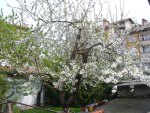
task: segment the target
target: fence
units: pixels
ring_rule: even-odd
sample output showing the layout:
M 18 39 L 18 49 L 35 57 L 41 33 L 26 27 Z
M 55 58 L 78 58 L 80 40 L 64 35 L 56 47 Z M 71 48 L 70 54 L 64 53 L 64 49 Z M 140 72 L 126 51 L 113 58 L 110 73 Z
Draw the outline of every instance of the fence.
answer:
M 6 105 L 5 109 L 2 109 L 2 111 L 0 111 L 0 113 L 13 113 L 12 109 L 12 105 L 15 104 L 22 105 L 33 108 L 38 109 L 43 111 L 47 111 L 51 113 L 51 112 L 54 113 L 60 113 L 60 111 L 56 111 L 48 109 L 46 109 L 44 108 L 31 105 L 28 105 L 26 104 L 13 101 L 2 99 L 0 101 L 1 102 L 0 105 Z

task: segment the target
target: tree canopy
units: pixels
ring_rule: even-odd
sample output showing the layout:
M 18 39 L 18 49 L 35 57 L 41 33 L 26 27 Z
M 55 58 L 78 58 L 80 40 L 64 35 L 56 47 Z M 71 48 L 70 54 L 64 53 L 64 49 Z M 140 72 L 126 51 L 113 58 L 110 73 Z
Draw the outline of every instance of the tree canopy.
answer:
M 136 53 L 134 49 L 126 49 L 124 45 L 124 39 L 128 36 L 129 32 L 128 30 L 120 31 L 116 26 L 112 24 L 112 28 L 114 28 L 119 32 L 116 32 L 110 36 L 106 35 L 106 28 L 103 24 L 104 17 L 102 16 L 103 2 L 96 0 L 56 0 L 33 0 L 27 1 L 23 0 L 17 0 L 20 5 L 17 10 L 24 13 L 21 14 L 27 15 L 30 19 L 31 17 L 35 23 L 32 28 L 25 32 L 19 31 L 15 28 L 15 32 L 12 32 L 6 29 L 7 25 L 2 27 L 3 34 L 1 34 L 0 40 L 1 51 L 0 58 L 5 60 L 18 72 L 28 73 L 30 75 L 36 76 L 36 79 L 40 79 L 47 85 L 55 89 L 60 92 L 61 96 L 60 97 L 63 105 L 69 106 L 75 97 L 78 91 L 80 86 L 86 87 L 88 85 L 94 87 L 101 82 L 118 84 L 118 82 L 127 80 L 133 82 L 135 79 L 143 81 L 148 85 L 149 76 L 145 75 L 143 71 L 143 67 L 141 63 L 137 66 L 134 61 L 138 59 Z M 66 100 L 66 92 L 71 94 Z M 27 68 L 29 69 L 27 72 Z

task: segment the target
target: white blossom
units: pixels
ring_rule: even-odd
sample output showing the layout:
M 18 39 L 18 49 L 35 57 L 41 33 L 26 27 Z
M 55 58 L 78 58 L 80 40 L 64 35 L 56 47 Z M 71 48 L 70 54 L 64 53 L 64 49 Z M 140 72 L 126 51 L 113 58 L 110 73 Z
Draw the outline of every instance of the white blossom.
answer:
M 80 75 L 81 73 L 81 75 L 86 73 L 84 69 L 81 69 L 79 73 Z
M 112 92 L 113 94 L 117 92 L 117 90 L 113 89 Z
M 122 63 L 122 57 L 118 57 L 117 59 L 116 57 L 116 61 L 119 63 Z
M 111 68 L 116 68 L 118 64 L 117 63 L 113 63 L 111 66 Z

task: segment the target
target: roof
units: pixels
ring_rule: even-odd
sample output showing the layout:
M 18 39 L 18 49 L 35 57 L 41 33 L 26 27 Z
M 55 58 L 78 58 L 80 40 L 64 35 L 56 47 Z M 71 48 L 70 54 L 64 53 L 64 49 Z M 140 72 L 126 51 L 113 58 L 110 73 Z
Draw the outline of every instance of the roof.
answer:
M 123 19 L 112 23 L 113 24 L 119 24 L 117 23 L 121 24 L 125 22 L 125 21 L 129 21 L 133 24 L 135 24 L 135 22 L 130 18 L 125 18 L 127 19 Z
M 147 85 L 140 81 L 135 81 L 134 83 L 126 82 L 118 84 L 116 85 L 119 87 L 124 86 L 137 85 Z
M 100 109 L 104 109 L 104 112 L 107 113 L 149 113 L 150 111 L 150 98 L 119 98 L 108 102 L 104 105 L 99 108 Z
M 125 18 L 127 19 L 123 19 L 116 22 L 119 23 L 121 23 L 126 21 L 130 21 L 133 25 L 134 24 L 136 23 L 130 18 Z
M 131 33 L 139 32 L 144 31 L 150 30 L 150 23 L 149 23 L 145 25 L 140 25 L 133 27 Z
M 130 18 L 125 18 L 127 19 L 123 19 L 115 22 L 109 23 L 110 24 L 106 27 L 108 28 L 112 28 L 110 27 L 114 28 L 114 26 L 118 27 L 120 29 L 125 29 L 126 25 L 125 24 L 126 21 L 130 21 L 132 25 L 135 25 L 135 22 Z M 105 19 L 105 21 L 106 21 L 106 20 Z

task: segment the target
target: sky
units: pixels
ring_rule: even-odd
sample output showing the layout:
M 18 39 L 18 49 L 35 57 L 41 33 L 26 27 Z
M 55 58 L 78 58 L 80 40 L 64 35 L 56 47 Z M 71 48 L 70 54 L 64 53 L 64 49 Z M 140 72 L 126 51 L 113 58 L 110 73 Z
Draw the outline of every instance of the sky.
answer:
M 125 0 L 125 13 L 127 14 L 127 18 L 131 18 L 130 17 L 135 19 L 138 23 L 141 23 L 141 19 L 143 19 L 143 18 L 149 21 L 150 21 L 150 5 L 149 5 L 147 0 Z M 16 6 L 17 5 L 15 1 L 16 0 L 0 0 L 0 8 L 2 8 L 5 15 L 10 14 L 11 12 L 11 8 L 7 6 L 6 1 L 12 6 Z M 120 0 L 108 0 L 111 1 L 112 5 L 111 4 L 112 9 L 112 11 L 115 6 L 115 4 L 119 7 Z

